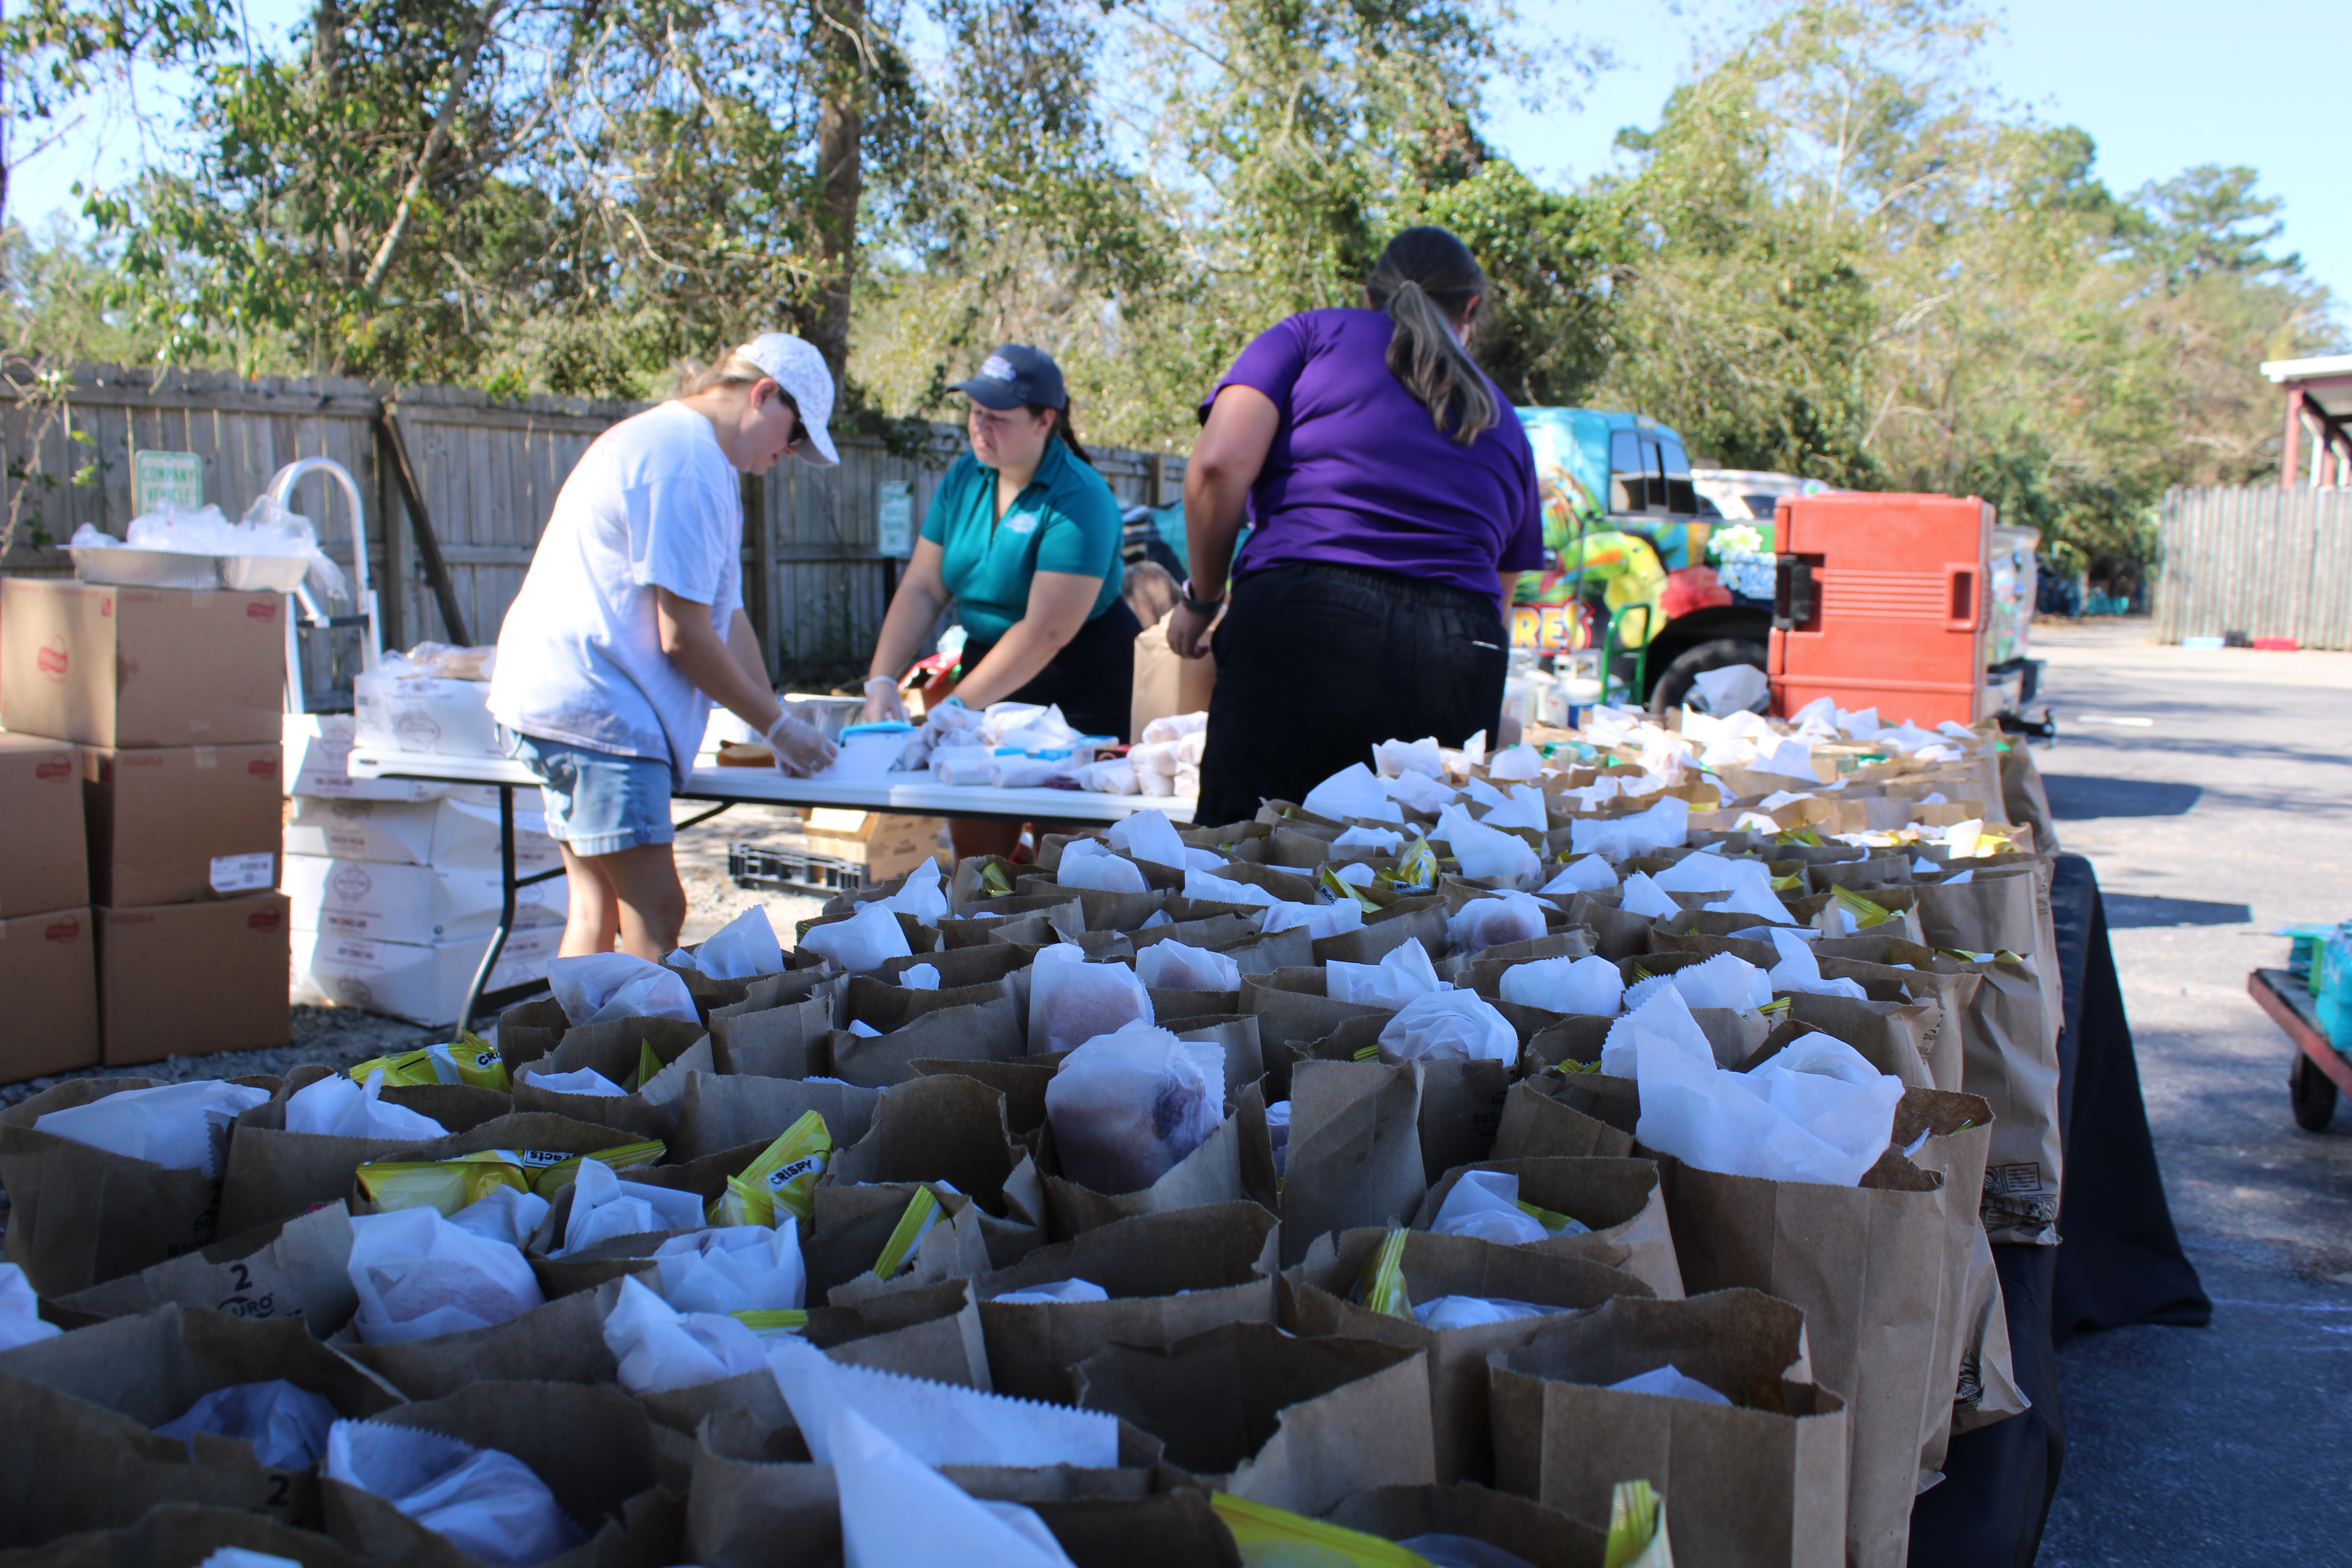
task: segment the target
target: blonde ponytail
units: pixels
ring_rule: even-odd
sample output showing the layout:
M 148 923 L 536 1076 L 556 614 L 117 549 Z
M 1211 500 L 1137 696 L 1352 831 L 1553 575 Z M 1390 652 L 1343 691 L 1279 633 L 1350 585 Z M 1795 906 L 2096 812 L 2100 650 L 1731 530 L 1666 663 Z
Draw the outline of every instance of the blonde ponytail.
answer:
M 1431 413 L 1433 426 L 1465 447 L 1499 421 L 1500 408 L 1490 384 L 1456 336 L 1475 299 L 1486 293 L 1486 278 L 1462 242 L 1444 229 L 1424 226 L 1405 230 L 1389 244 L 1366 287 L 1371 304 L 1390 316 L 1394 331 L 1386 355 L 1389 370 Z

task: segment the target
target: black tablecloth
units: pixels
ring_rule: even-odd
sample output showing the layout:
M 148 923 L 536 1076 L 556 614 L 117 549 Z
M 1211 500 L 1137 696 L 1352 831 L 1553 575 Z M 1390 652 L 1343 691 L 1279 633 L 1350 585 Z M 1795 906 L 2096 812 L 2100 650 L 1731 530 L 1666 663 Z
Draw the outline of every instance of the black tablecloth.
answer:
M 2033 1405 L 2028 1412 L 1953 1439 L 1942 1481 L 1915 1503 L 1909 1560 L 1914 1568 L 2031 1568 L 2062 1467 L 2065 1443 L 2056 1379 L 2055 1347 L 2076 1331 L 2145 1322 L 2202 1326 L 2211 1310 L 2173 1229 L 2141 1098 L 2137 1065 L 2095 873 L 2084 857 L 2061 854 L 2054 862 L 2053 912 L 2066 1013 L 2060 1042 L 2060 1105 L 2065 1164 L 2056 1247 L 2000 1246 L 1993 1249 L 2003 1289 L 2016 1382 Z

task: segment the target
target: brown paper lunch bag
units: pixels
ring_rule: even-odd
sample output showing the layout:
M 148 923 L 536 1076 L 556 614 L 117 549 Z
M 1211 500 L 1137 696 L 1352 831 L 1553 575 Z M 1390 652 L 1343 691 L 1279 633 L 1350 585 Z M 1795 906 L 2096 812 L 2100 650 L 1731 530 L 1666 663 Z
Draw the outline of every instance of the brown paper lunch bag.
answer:
M 1527 1496 L 1598 1527 L 1606 1524 L 1616 1483 L 1647 1479 L 1666 1500 L 1675 1543 L 1688 1560 L 1726 1568 L 1838 1568 L 1844 1561 L 1849 1422 L 1843 1402 L 1805 1373 L 1804 1314 L 1757 1290 L 1740 1288 L 1664 1302 L 1622 1296 L 1584 1313 L 1549 1322 L 1518 1344 L 1490 1354 L 1492 1428 L 1499 1489 Z M 1731 1399 L 1731 1405 L 1613 1389 L 1611 1384 L 1669 1365 Z

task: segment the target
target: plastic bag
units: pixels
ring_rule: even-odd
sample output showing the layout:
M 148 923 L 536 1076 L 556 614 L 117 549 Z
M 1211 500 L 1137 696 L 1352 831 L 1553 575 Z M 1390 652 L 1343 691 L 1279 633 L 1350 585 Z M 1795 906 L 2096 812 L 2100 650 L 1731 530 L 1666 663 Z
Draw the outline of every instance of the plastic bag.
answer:
M 1547 958 L 1513 965 L 1502 973 L 1498 989 L 1504 1001 L 1558 1013 L 1614 1017 L 1622 1009 L 1624 985 L 1617 964 L 1598 956 Z
M 534 1088 L 552 1092 L 606 1098 L 626 1097 L 630 1091 L 592 1068 L 583 1068 L 562 1072 L 536 1072 L 525 1068 L 522 1079 Z
M 1442 783 L 1446 776 L 1441 746 L 1433 736 L 1409 742 L 1392 739 L 1373 745 L 1374 769 L 1381 776 L 1397 777 L 1408 773 L 1416 773 Z
M 845 1568 L 898 1568 L 913 1564 L 955 1564 L 959 1568 L 1074 1568 L 1036 1511 L 1018 1504 L 972 1498 L 851 1409 L 830 1414 L 827 1445 L 839 1501 Z
M 602 1336 L 618 1363 L 616 1377 L 623 1389 L 642 1395 L 766 1370 L 766 1352 L 758 1336 L 731 1316 L 706 1311 L 681 1312 L 633 1275 L 622 1278 L 619 1300 L 603 1322 Z
M 1389 1065 L 1410 1060 L 1491 1060 L 1508 1064 L 1516 1061 L 1519 1047 L 1515 1029 L 1492 1005 L 1471 991 L 1447 990 L 1414 998 L 1391 1018 L 1379 1036 L 1379 1058 Z
M 1571 851 L 1578 855 L 1599 853 L 1612 860 L 1684 846 L 1688 835 L 1689 803 L 1677 796 L 1669 796 L 1640 813 L 1611 819 L 1576 819 L 1571 826 Z
M 847 919 L 812 927 L 801 939 L 802 946 L 823 954 L 851 975 L 869 973 L 892 957 L 911 956 L 912 950 L 894 911 L 881 902 L 867 902 Z
M 1524 837 L 1477 822 L 1459 804 L 1446 806 L 1441 814 L 1435 833 L 1446 841 L 1465 879 L 1503 879 L 1523 885 L 1540 876 L 1541 861 L 1535 849 Z
M 1087 764 L 1074 770 L 1072 775 L 1082 789 L 1088 792 L 1118 796 L 1131 796 L 1141 793 L 1141 785 L 1132 761 L 1128 758 L 1110 758 Z
M 1459 792 L 1438 781 L 1413 771 L 1392 780 L 1383 781 L 1383 787 L 1390 799 L 1414 810 L 1435 815 L 1459 799 Z
M 1612 1391 L 1643 1394 L 1686 1399 L 1728 1407 L 1733 1402 L 1714 1388 L 1685 1373 L 1671 1363 L 1605 1386 Z
M 783 953 L 765 909 L 756 907 L 744 911 L 690 952 L 682 948 L 669 954 L 668 963 L 675 968 L 692 969 L 714 979 L 740 979 L 778 973 L 784 968 Z
M 200 1079 L 116 1092 L 81 1105 L 47 1112 L 35 1120 L 33 1130 L 170 1169 L 198 1170 L 215 1177 L 222 1173 L 231 1124 L 238 1115 L 269 1100 L 268 1090 L 215 1079 Z M 437 1125 L 432 1136 L 443 1135 Z
M 1287 1099 L 1265 1107 L 1265 1118 L 1272 1151 L 1274 1169 L 1278 1180 L 1286 1173 L 1287 1146 L 1291 1126 L 1292 1102 Z
M 548 1255 L 557 1258 L 614 1238 L 667 1231 L 698 1229 L 705 1224 L 702 1200 L 690 1191 L 660 1187 L 643 1183 L 625 1182 L 600 1162 L 583 1161 L 576 1176 L 562 1246 Z
M 1459 1177 L 1429 1227 L 1432 1234 L 1468 1235 L 1502 1245 L 1519 1245 L 1540 1241 L 1552 1236 L 1584 1234 L 1590 1227 L 1570 1216 L 1528 1205 L 1518 1199 L 1519 1179 L 1515 1173 L 1468 1169 Z
M 339 1074 L 323 1078 L 291 1095 L 285 1107 L 285 1130 L 289 1132 L 356 1138 L 427 1141 L 445 1136 L 448 1130 L 428 1116 L 404 1106 L 381 1102 L 383 1077 L 381 1071 L 369 1075 L 364 1087 Z
M 1904 1091 L 1899 1079 L 1876 1073 L 1852 1047 L 1815 1033 L 1791 1042 L 1753 1070 L 1744 1074 L 1717 1068 L 1693 1024 L 1687 1034 L 1638 1028 L 1628 1031 L 1642 1101 L 1635 1136 L 1641 1142 L 1705 1169 L 1763 1178 L 1853 1185 L 1887 1150 L 1894 1110 Z M 1663 993 L 1654 1006 L 1680 1005 L 1679 995 Z
M 1712 715 L 1722 716 L 1754 709 L 1769 697 L 1769 684 L 1765 673 L 1751 664 L 1743 663 L 1699 672 L 1694 682 L 1697 700 L 1691 704 Z
M 527 1247 L 551 1206 L 548 1199 L 537 1194 L 508 1186 L 501 1186 L 449 1216 L 449 1224 L 478 1236 L 521 1248 Z
M 1133 858 L 1181 870 L 1187 864 L 1186 848 L 1173 823 L 1165 813 L 1155 809 L 1137 812 L 1109 827 L 1107 834 L 1109 842 Z
M 1139 1021 L 1086 1041 L 1063 1060 L 1045 1089 L 1045 1105 L 1064 1177 L 1097 1192 L 1115 1195 L 1147 1188 L 1202 1144 L 1223 1121 L 1224 1066 L 1222 1049 L 1208 1042 L 1181 1040 L 1171 1031 Z
M 1269 905 L 1260 929 L 1267 935 L 1297 927 L 1305 927 L 1312 938 L 1318 939 L 1362 928 L 1362 906 L 1350 898 L 1346 903 L 1309 904 L 1277 900 Z
M 251 1443 L 257 1460 L 267 1468 L 305 1470 L 325 1452 L 329 1431 L 339 1416 L 327 1398 L 281 1379 L 226 1385 L 204 1394 L 180 1416 L 152 1429 L 157 1436 L 185 1440 L 201 1432 Z
M 1437 1331 L 1480 1326 L 1570 1312 L 1577 1309 L 1561 1306 L 1540 1305 L 1505 1299 L 1491 1299 L 1449 1294 L 1412 1308 L 1413 1320 L 1427 1330 Z
M 1540 791 L 1524 784 L 1512 786 L 1509 796 L 1482 815 L 1480 819 L 1487 826 L 1497 829 L 1522 828 L 1545 833 L 1549 827 L 1548 808 Z
M 1546 917 L 1553 909 L 1528 893 L 1515 891 L 1470 899 L 1446 921 L 1449 942 L 1456 953 L 1474 954 L 1490 946 L 1542 937 L 1547 930 Z
M 1402 942 L 1375 964 L 1334 961 L 1325 964 L 1326 993 L 1332 1000 L 1400 1009 L 1415 998 L 1448 988 L 1437 976 L 1425 948 L 1418 939 Z
M 681 1310 L 710 1313 L 801 1309 L 805 1302 L 806 1273 L 795 1223 L 778 1226 L 718 1227 L 666 1240 L 654 1252 L 660 1295 Z
M 899 973 L 898 984 L 903 989 L 936 991 L 941 987 L 941 973 L 935 964 L 926 963 L 911 965 Z
M 39 1318 L 38 1299 L 20 1266 L 14 1264 L 0 1264 L 0 1352 L 58 1335 L 63 1330 Z
M 1638 983 L 1625 993 L 1623 1006 L 1638 1010 L 1658 988 L 1672 987 L 1691 1008 L 1710 1008 L 1738 1012 L 1760 1008 L 1771 1000 L 1771 989 L 1764 972 L 1732 954 L 1719 952 L 1701 963 Z
M 1090 839 L 1076 839 L 1066 845 L 1055 872 L 1056 882 L 1061 886 L 1124 893 L 1147 892 L 1149 886 L 1140 869 L 1131 860 Z
M 1848 996 L 1859 1000 L 1867 1000 L 1866 989 L 1857 981 L 1844 978 L 1824 978 L 1820 973 L 1818 959 L 1810 942 L 1790 932 L 1774 929 L 1769 936 L 1780 958 L 1767 973 L 1767 983 L 1773 993 L 1799 993 Z
M 360 1303 L 353 1322 L 362 1343 L 402 1342 L 489 1326 L 543 1304 L 545 1299 L 520 1249 L 456 1226 L 434 1208 L 423 1206 L 352 1217 L 352 1243 L 346 1268 Z
M 935 926 L 948 912 L 948 902 L 939 859 L 933 855 L 909 870 L 900 889 L 881 901 L 887 909 L 908 915 L 925 926 Z
M 1391 829 L 1356 826 L 1346 828 L 1332 840 L 1334 847 L 1354 847 L 1371 848 L 1387 855 L 1395 855 L 1402 851 L 1404 842 L 1402 834 Z
M 1267 907 L 1282 902 L 1273 893 L 1254 884 L 1238 881 L 1199 868 L 1187 868 L 1182 897 L 1192 900 Z
M 554 959 L 548 964 L 547 982 L 572 1027 L 630 1016 L 661 1016 L 694 1023 L 699 1017 L 684 980 L 668 968 L 635 956 L 614 952 Z
M 1337 822 L 1360 817 L 1391 822 L 1402 821 L 1403 813 L 1369 768 L 1356 763 L 1316 784 L 1301 804 L 1307 812 Z
M 1144 983 L 1134 971 L 1118 963 L 1088 963 L 1076 943 L 1055 943 L 1041 949 L 1032 965 L 1027 1039 L 1028 1054 L 1039 1055 L 1068 1050 L 1133 1023 L 1151 1026 L 1155 1015 Z
M 1104 1288 L 1081 1279 L 1071 1279 L 1003 1293 L 989 1299 L 999 1304 L 1050 1304 L 1106 1301 L 1110 1298 Z
M 404 1515 L 475 1557 L 489 1563 L 526 1568 L 581 1546 L 588 1535 L 564 1513 L 549 1487 L 525 1463 L 500 1450 L 481 1448 L 430 1429 L 370 1421 L 337 1421 L 329 1434 L 323 1477 L 383 1498 Z
M 1171 940 L 1143 946 L 1135 956 L 1135 973 L 1149 989 L 1235 992 L 1240 986 L 1240 972 L 1235 959 Z
M 1644 873 L 1637 871 L 1628 876 L 1622 883 L 1620 908 L 1625 912 L 1654 920 L 1670 918 L 1681 912 L 1681 906 Z

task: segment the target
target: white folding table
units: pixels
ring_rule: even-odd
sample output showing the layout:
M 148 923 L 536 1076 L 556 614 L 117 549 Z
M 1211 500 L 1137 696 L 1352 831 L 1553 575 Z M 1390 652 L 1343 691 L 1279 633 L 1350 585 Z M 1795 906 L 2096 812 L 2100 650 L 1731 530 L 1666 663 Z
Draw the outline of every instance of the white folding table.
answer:
M 710 803 L 711 807 L 677 824 L 680 828 L 704 822 L 739 803 L 1007 820 L 1109 824 L 1142 810 L 1160 809 L 1179 824 L 1192 821 L 1195 802 L 1189 796 L 1122 796 L 1054 788 L 1007 789 L 939 784 L 921 774 L 903 774 L 907 782 L 852 782 L 787 777 L 770 768 L 724 767 L 705 763 L 695 767 L 676 797 Z M 499 756 L 447 755 L 354 746 L 346 767 L 352 778 L 404 780 L 491 786 L 499 790 L 501 905 L 498 924 L 460 1008 L 459 1027 L 469 1029 L 478 1007 L 514 1000 L 541 988 L 536 984 L 485 997 L 484 990 L 514 923 L 519 889 L 563 874 L 560 868 L 520 877 L 516 873 L 513 794 L 517 788 L 537 788 L 540 781 L 520 761 Z

